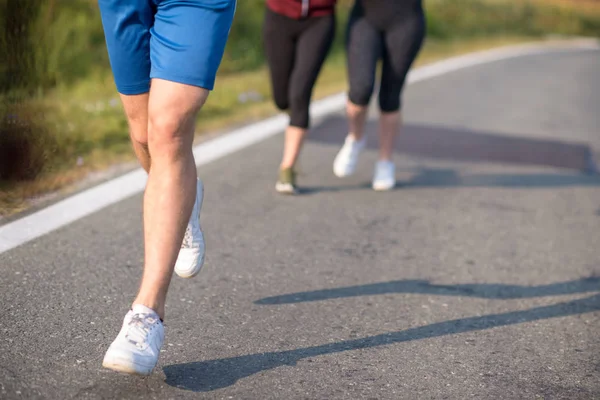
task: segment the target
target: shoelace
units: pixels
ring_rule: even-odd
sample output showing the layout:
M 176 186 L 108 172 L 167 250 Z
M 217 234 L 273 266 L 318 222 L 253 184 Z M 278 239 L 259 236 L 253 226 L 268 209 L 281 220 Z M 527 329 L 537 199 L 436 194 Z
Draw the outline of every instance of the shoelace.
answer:
M 182 244 L 182 248 L 189 248 L 193 247 L 193 239 L 192 226 L 188 225 L 185 231 L 183 240 Z
M 126 338 L 133 344 L 137 347 L 142 349 L 148 338 L 148 335 L 153 326 L 157 321 L 156 317 L 149 314 L 138 313 L 133 315 L 128 325 L 128 330 L 126 334 Z

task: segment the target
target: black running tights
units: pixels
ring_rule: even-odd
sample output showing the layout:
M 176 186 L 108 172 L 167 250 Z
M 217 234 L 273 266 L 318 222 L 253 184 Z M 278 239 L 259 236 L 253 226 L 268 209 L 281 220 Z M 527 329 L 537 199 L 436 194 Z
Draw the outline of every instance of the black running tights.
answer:
M 422 45 L 425 33 L 425 18 L 421 6 L 415 7 L 399 15 L 389 24 L 385 26 L 377 26 L 366 18 L 360 4 L 358 0 L 348 23 L 347 41 L 347 55 L 349 82 L 349 98 L 352 103 L 363 106 L 368 105 L 373 92 L 377 65 L 378 60 L 382 59 L 382 69 L 379 94 L 379 104 L 382 112 L 394 112 L 399 110 L 401 106 L 401 94 L 407 74 Z
M 267 8 L 263 31 L 264 42 L 267 61 L 269 66 L 274 102 L 280 110 L 289 110 L 290 118 L 290 125 L 301 128 L 309 128 L 309 107 L 313 88 L 321 68 L 333 41 L 335 30 L 335 19 L 333 15 L 297 20 L 275 13 Z

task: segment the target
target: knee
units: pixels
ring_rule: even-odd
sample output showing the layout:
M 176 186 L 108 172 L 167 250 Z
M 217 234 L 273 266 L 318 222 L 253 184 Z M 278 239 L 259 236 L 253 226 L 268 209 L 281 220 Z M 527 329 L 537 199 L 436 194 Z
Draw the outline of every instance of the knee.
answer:
M 177 157 L 185 148 L 188 141 L 190 148 L 193 137 L 193 121 L 189 121 L 190 117 L 185 115 L 171 114 L 160 112 L 150 114 L 148 121 L 148 134 L 147 145 L 150 153 L 153 159 L 162 157 L 171 158 Z
M 285 87 L 278 83 L 274 81 L 272 84 L 272 95 L 273 101 L 279 110 L 284 111 L 289 108 L 288 91 Z
M 350 89 L 349 96 L 350 101 L 356 105 L 361 106 L 366 106 L 369 104 L 370 100 L 373 90 L 373 85 L 364 83 L 366 84 L 357 84 L 353 85 Z
M 128 123 L 130 136 L 131 140 L 136 144 L 145 148 L 146 150 L 148 147 L 148 121 L 147 110 L 143 109 L 126 109 L 126 115 Z
M 379 102 L 380 110 L 384 113 L 391 113 L 399 111 L 401 107 L 401 94 L 396 92 L 391 93 L 387 93 L 382 91 L 379 97 Z
M 286 97 L 284 96 L 274 96 L 274 102 L 278 109 L 282 111 L 284 111 L 288 109 L 289 107 L 289 103 Z
M 131 139 L 137 146 L 141 147 L 146 151 L 150 150 L 149 149 L 148 138 L 147 129 L 144 130 L 144 132 L 135 132 L 132 128 L 131 131 L 130 135 Z

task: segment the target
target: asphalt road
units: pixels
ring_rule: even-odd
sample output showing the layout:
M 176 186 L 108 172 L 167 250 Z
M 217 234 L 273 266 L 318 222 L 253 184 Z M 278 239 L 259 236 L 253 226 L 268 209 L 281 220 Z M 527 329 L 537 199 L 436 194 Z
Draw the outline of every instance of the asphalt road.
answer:
M 347 130 L 342 113 L 317 121 L 301 161 L 302 196 L 282 197 L 273 192 L 283 136 L 278 136 L 200 168 L 206 189 L 202 221 L 207 238 L 207 263 L 201 275 L 193 280 L 174 279 L 167 309 L 165 346 L 157 370 L 148 379 L 122 375 L 101 369 L 101 358 L 117 332 L 139 281 L 142 255 L 140 195 L 135 196 L 0 256 L 0 399 L 468 399 L 600 399 L 600 178 L 578 172 L 600 147 L 600 51 L 573 51 L 554 54 L 539 54 L 473 67 L 409 86 L 404 95 L 406 127 L 397 152 L 399 188 L 386 194 L 368 189 L 376 154 L 376 120 L 370 121 L 371 142 L 354 177 L 341 181 L 332 175 L 332 161 Z

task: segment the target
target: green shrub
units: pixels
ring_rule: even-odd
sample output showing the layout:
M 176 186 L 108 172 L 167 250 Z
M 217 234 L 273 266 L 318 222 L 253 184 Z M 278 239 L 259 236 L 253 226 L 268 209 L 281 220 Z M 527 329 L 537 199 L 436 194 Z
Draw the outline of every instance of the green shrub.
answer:
M 509 34 L 523 36 L 536 36 L 548 34 L 557 34 L 587 36 L 600 36 L 600 7 L 592 14 L 578 8 L 574 3 L 572 7 L 562 7 L 552 4 L 545 4 L 539 2 L 507 0 L 503 1 L 477 0 L 427 0 L 426 5 L 429 37 L 443 39 L 463 37 L 505 35 Z
M 28 102 L 20 104 L 13 104 L 9 107 L 3 107 L 4 112 L 0 114 L 0 181 L 21 181 L 34 179 L 52 164 L 53 159 L 57 156 L 60 149 L 56 141 L 56 137 L 48 128 L 44 116 L 44 110 Z

